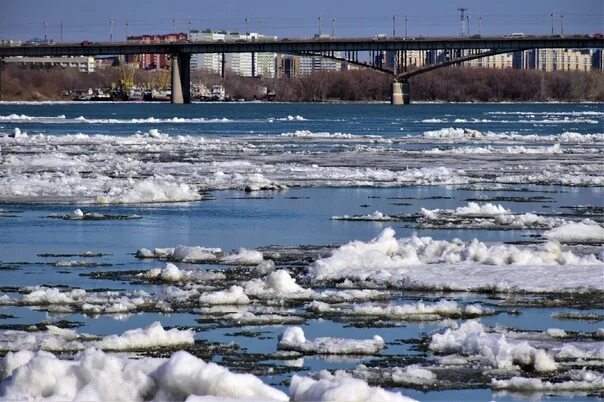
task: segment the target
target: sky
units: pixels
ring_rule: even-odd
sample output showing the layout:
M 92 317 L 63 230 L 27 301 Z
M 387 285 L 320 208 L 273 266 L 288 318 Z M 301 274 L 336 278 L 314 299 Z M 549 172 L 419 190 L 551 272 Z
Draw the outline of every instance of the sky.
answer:
M 562 21 L 565 35 L 576 34 L 590 34 L 604 31 L 603 0 L 420 0 L 265 0 L 253 1 L 229 0 L 0 0 L 0 39 L 29 40 L 35 37 L 44 38 L 45 26 L 48 39 L 60 40 L 61 22 L 63 22 L 63 40 L 78 42 L 83 40 L 102 41 L 109 40 L 113 19 L 113 41 L 125 40 L 126 34 L 133 35 L 170 33 L 174 31 L 187 32 L 190 24 L 191 29 L 220 29 L 245 32 L 245 19 L 248 18 L 248 31 L 290 38 L 311 37 L 319 31 L 341 37 L 368 37 L 380 34 L 393 34 L 393 16 L 396 15 L 396 34 L 403 36 L 406 16 L 408 36 L 456 36 L 460 33 L 458 7 L 468 8 L 470 33 L 486 35 L 501 35 L 520 32 L 527 34 L 550 34 L 552 27 L 551 13 L 554 13 L 554 32 L 559 35 Z

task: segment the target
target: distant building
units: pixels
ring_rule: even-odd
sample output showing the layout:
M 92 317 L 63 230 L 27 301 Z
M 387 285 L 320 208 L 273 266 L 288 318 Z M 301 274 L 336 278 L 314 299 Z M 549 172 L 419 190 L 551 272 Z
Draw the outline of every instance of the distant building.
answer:
M 537 64 L 536 68 L 542 71 L 591 71 L 592 61 L 591 52 L 587 50 L 557 49 L 539 49 L 537 55 Z
M 597 71 L 604 71 L 604 53 L 603 49 L 598 49 L 593 52 L 592 57 L 592 70 Z
M 53 67 L 76 68 L 82 72 L 90 73 L 95 71 L 95 61 L 94 57 L 90 56 L 54 57 L 46 56 L 44 57 L 6 57 L 3 59 L 4 63 L 10 63 L 33 67 Z
M 467 66 L 478 68 L 504 69 L 513 67 L 513 53 L 504 53 L 506 54 L 501 54 L 483 57 L 465 62 Z
M 95 68 L 96 70 L 100 70 L 113 66 L 115 62 L 116 58 L 115 56 L 107 56 L 104 55 L 100 56 L 95 56 L 94 58 L 95 64 Z
M 205 70 L 218 74 L 222 74 L 222 64 L 224 56 L 225 69 L 243 77 L 259 76 L 270 78 L 275 78 L 275 53 L 251 53 L 226 53 L 225 54 L 215 53 L 193 54 L 191 58 L 191 69 L 198 70 Z M 205 30 L 201 31 L 197 30 L 192 30 L 189 38 L 193 41 L 250 41 L 275 40 L 277 37 L 261 35 L 257 33 L 252 33 L 242 34 L 235 32 Z
M 300 76 L 300 57 L 288 55 L 278 54 L 276 58 L 276 78 L 286 78 L 291 79 Z
M 341 71 L 343 68 L 344 62 L 341 61 L 319 56 L 300 56 L 299 74 L 303 76 L 305 75 L 309 75 L 315 72 L 322 71 Z M 332 56 L 340 58 L 341 56 L 340 52 L 334 52 Z
M 129 55 L 126 60 L 128 63 L 136 61 L 141 69 L 150 69 L 167 68 L 171 63 L 170 55 L 164 54 L 144 54 L 137 56 Z M 127 42 L 158 43 L 166 43 L 187 40 L 188 36 L 187 33 L 171 33 L 173 34 L 158 35 L 148 34 L 137 36 L 127 36 Z

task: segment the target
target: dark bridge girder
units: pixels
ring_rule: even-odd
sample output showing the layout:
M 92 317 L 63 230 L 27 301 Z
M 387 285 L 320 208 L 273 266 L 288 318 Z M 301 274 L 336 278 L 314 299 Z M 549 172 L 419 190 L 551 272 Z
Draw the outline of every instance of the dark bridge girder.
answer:
M 518 37 L 491 37 L 469 38 L 450 37 L 430 38 L 342 38 L 322 40 L 312 39 L 294 39 L 213 42 L 205 41 L 191 42 L 185 41 L 168 43 L 108 42 L 57 43 L 40 45 L 0 46 L 0 57 L 21 56 L 64 56 L 138 54 L 154 53 L 159 54 L 233 53 L 271 52 L 282 53 L 345 51 L 387 51 L 410 50 L 459 49 L 504 49 L 513 50 L 547 48 L 604 48 L 604 39 L 581 35 L 570 37 L 536 36 Z

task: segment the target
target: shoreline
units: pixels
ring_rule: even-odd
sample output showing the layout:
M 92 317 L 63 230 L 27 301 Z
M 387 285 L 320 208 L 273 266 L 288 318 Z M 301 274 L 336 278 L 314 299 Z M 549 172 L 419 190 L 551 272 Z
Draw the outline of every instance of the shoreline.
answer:
M 499 104 L 512 105 L 535 104 L 545 105 L 556 104 L 573 104 L 604 105 L 604 102 L 592 101 L 560 101 L 495 101 L 491 102 L 475 101 L 460 102 L 448 101 L 413 101 L 410 105 L 474 105 L 495 105 Z M 336 101 L 314 102 L 295 102 L 273 101 L 230 101 L 194 101 L 189 104 L 226 104 L 230 105 L 251 104 L 278 104 L 293 105 L 297 104 L 310 105 L 377 105 L 390 105 L 390 101 Z M 5 105 L 59 105 L 63 104 L 68 105 L 123 104 L 128 104 L 161 105 L 172 104 L 169 102 L 151 102 L 129 101 L 86 101 L 64 100 L 51 100 L 47 101 L 0 101 L 0 106 Z

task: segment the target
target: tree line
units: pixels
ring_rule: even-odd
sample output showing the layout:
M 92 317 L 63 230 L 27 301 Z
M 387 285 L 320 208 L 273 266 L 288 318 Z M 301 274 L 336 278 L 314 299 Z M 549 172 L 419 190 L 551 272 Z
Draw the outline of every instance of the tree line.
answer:
M 547 72 L 528 70 L 473 68 L 463 67 L 450 67 L 436 70 L 410 78 L 411 97 L 413 101 L 472 102 L 587 101 L 604 102 L 604 74 L 600 72 L 571 72 L 567 71 Z M 350 70 L 346 71 L 320 71 L 303 77 L 274 79 L 250 78 L 227 74 L 225 78 L 202 72 L 192 72 L 191 83 L 202 83 L 209 87 L 221 83 L 232 98 L 250 100 L 264 98 L 265 90 L 272 94 L 271 100 L 291 102 L 366 101 L 389 101 L 391 93 L 392 77 L 370 70 Z M 117 68 L 108 68 L 92 73 L 84 73 L 72 68 L 30 68 L 14 65 L 3 66 L 1 88 L 2 100 L 26 101 L 43 100 L 64 100 L 69 98 L 70 91 L 101 87 L 109 87 L 118 80 L 119 72 Z M 150 84 L 157 79 L 153 72 L 137 71 L 135 81 L 144 84 Z

